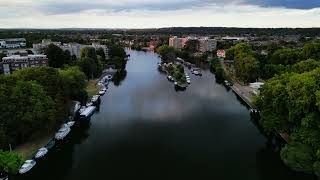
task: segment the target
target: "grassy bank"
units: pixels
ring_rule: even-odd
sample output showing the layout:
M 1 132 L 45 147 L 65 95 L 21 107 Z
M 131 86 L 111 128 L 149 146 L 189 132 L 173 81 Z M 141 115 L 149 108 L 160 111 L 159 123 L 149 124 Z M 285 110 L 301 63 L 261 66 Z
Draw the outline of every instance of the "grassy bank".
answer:
M 21 155 L 25 159 L 31 159 L 37 151 L 39 149 L 48 143 L 49 140 L 53 137 L 54 137 L 54 133 L 49 134 L 51 135 L 44 136 L 38 139 L 33 140 L 27 143 L 21 145 L 17 147 L 14 151 L 15 152 Z
M 86 90 L 88 94 L 89 97 L 91 97 L 97 94 L 99 90 L 99 87 L 96 85 L 97 79 L 91 79 L 93 80 L 89 80 L 87 84 Z

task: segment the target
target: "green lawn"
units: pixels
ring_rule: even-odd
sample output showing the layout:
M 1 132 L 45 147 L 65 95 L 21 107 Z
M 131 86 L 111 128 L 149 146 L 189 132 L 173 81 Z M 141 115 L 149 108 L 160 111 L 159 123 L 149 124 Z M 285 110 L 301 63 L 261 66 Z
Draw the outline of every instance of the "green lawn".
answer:
M 99 90 L 99 88 L 96 84 L 97 79 L 92 79 L 94 80 L 89 80 L 87 85 L 86 90 L 88 94 L 89 97 L 91 97 L 97 94 Z

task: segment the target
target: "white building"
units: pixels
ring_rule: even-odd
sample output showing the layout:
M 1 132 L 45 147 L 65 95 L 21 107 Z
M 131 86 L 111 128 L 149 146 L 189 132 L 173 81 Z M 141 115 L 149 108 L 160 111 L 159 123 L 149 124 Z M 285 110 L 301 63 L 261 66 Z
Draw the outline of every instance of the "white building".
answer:
M 80 53 L 82 48 L 88 47 L 92 47 L 96 49 L 97 50 L 101 47 L 104 51 L 106 55 L 106 58 L 108 58 L 108 49 L 106 45 L 102 45 L 98 43 L 92 43 L 92 45 L 86 45 L 75 43 L 67 43 L 63 44 L 60 42 L 53 42 L 50 40 L 42 40 L 42 42 L 38 44 L 33 44 L 33 48 L 35 53 L 38 54 L 42 53 L 43 49 L 47 48 L 50 44 L 53 44 L 57 46 L 63 50 L 67 50 L 70 52 L 71 56 L 75 56 L 78 58 L 80 58 Z
M 22 48 L 26 47 L 26 39 L 24 38 L 11 38 L 9 39 L 0 39 L 0 48 L 10 49 L 15 48 Z

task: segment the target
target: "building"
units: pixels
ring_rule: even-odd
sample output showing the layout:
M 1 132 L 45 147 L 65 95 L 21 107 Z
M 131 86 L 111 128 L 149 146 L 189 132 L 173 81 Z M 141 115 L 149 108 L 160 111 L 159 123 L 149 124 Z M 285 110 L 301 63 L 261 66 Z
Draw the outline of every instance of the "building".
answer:
M 225 58 L 226 56 L 226 51 L 224 50 L 218 50 L 217 53 L 217 57 L 221 58 Z
M 199 40 L 199 51 L 204 53 L 205 52 L 211 52 L 215 50 L 216 50 L 217 46 L 217 41 L 214 39 L 209 39 L 208 37 L 204 37 L 204 38 L 197 39 Z
M 2 62 L 0 62 L 0 64 L 4 73 L 4 74 L 9 75 L 13 73 L 15 71 L 19 69 L 30 67 L 36 67 L 47 66 L 48 64 L 48 59 L 46 55 L 35 55 L 21 54 L 19 55 L 13 55 L 8 57 L 4 57 L 2 58 Z
M 0 48 L 8 49 L 17 48 L 22 48 L 26 47 L 26 39 L 24 38 L 11 38 L 9 39 L 0 39 Z
M 86 45 L 75 43 L 67 43 L 63 44 L 60 42 L 53 42 L 50 40 L 44 39 L 46 40 L 42 40 L 42 42 L 37 44 L 33 44 L 33 49 L 36 54 L 40 54 L 44 52 L 42 51 L 49 46 L 51 44 L 53 44 L 57 46 L 63 50 L 67 50 L 70 52 L 71 56 L 75 56 L 78 58 L 80 58 L 80 53 L 82 48 L 88 47 L 92 47 L 96 49 L 97 50 L 101 47 L 104 51 L 106 55 L 106 58 L 108 58 L 108 49 L 106 45 L 102 45 L 98 43 L 92 43 L 92 45 Z
M 177 49 L 181 49 L 185 47 L 183 46 L 185 46 L 188 39 L 186 38 L 179 38 L 175 36 L 170 38 L 169 39 L 169 46 L 173 47 Z

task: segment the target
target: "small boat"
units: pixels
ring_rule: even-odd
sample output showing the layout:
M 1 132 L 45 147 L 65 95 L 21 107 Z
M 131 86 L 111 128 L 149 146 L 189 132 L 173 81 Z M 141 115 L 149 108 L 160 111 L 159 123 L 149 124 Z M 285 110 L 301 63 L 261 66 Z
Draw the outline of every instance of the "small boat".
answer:
M 176 82 L 174 82 L 174 85 L 178 85 L 178 83 Z
M 186 83 L 191 84 L 191 81 L 189 80 L 186 81 L 188 82 Z
M 169 81 L 173 81 L 173 77 L 171 76 L 169 76 L 167 77 Z
M 79 111 L 80 115 L 86 108 L 86 106 L 82 106 Z
M 44 147 L 43 147 L 39 149 L 36 154 L 35 157 L 37 159 L 44 157 L 48 152 L 48 149 Z
M 96 95 L 92 97 L 91 101 L 94 106 L 96 106 L 100 105 L 101 102 L 100 95 Z
M 102 96 L 107 92 L 102 90 L 101 91 L 100 90 L 98 94 Z
M 55 138 L 58 140 L 62 140 L 69 134 L 71 130 L 70 127 L 65 127 L 67 126 L 63 127 L 60 129 L 58 131 L 55 135 Z
M 80 118 L 83 120 L 89 119 L 93 114 L 95 112 L 96 108 L 95 106 L 90 106 L 88 107 L 80 114 Z
M 89 102 L 85 105 L 88 107 L 93 105 L 93 103 L 91 102 Z
M 66 123 L 67 126 L 71 128 L 73 125 L 74 127 L 75 121 L 70 121 Z
M 32 160 L 26 160 L 20 169 L 19 172 L 21 174 L 27 173 L 29 171 L 36 165 L 36 161 Z

